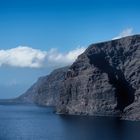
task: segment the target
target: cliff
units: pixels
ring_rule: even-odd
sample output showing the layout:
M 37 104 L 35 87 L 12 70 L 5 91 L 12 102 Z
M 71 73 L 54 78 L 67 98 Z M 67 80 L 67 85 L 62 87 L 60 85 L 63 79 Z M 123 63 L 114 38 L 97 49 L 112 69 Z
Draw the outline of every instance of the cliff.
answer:
M 140 96 L 139 97 L 140 91 L 140 35 L 136 35 L 114 40 L 90 45 L 85 52 L 78 57 L 78 58 L 69 69 L 67 73 L 66 77 L 62 84 L 63 84 L 63 89 L 60 93 L 60 101 L 57 107 L 57 111 L 60 113 L 74 114 L 93 115 L 103 115 L 119 116 L 125 119 L 140 119 L 140 113 L 136 112 L 139 110 Z
M 39 78 L 39 80 L 24 94 L 19 97 L 18 101 L 22 102 L 35 103 L 40 105 L 55 106 L 58 113 L 66 114 L 83 115 L 113 116 L 118 116 L 123 119 L 136 120 L 140 120 L 140 82 L 140 35 L 131 36 L 119 39 L 90 45 L 84 53 L 80 55 L 74 63 L 69 67 L 58 69 L 54 71 L 49 75 L 44 77 Z
M 59 99 L 59 92 L 61 87 L 61 83 L 64 79 L 66 72 L 68 68 L 69 67 L 65 67 L 63 68 L 57 69 L 53 71 L 53 72 L 46 76 L 42 77 L 40 77 L 36 83 L 31 86 L 26 92 L 16 99 L 17 102 L 24 103 L 29 103 L 33 104 L 34 103 L 40 105 L 54 106 L 58 103 Z

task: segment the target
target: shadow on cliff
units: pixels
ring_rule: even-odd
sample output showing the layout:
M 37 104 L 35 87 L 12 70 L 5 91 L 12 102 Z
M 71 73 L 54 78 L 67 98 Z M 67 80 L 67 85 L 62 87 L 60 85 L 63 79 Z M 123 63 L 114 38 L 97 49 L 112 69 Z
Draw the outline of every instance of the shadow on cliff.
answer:
M 116 109 L 118 109 L 122 111 L 123 111 L 123 109 L 134 101 L 134 95 L 135 89 L 129 84 L 125 78 L 125 77 L 122 71 L 117 69 L 109 64 L 109 63 L 106 58 L 106 54 L 103 51 L 98 54 L 90 55 L 88 57 L 90 61 L 90 65 L 91 64 L 98 68 L 101 72 L 106 73 L 107 73 L 109 79 L 109 83 L 115 88 L 115 94 L 117 98 L 117 105 Z

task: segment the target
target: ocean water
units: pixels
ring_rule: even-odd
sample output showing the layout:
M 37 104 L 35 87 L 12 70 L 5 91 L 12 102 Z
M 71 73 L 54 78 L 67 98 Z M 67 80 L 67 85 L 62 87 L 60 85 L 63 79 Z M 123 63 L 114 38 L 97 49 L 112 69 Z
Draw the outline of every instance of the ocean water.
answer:
M 50 107 L 44 107 L 21 105 L 10 105 L 6 104 L 4 105 L 0 105 L 0 140 L 140 140 L 140 122 L 124 121 L 117 119 L 119 118 L 103 117 L 94 117 L 80 116 L 76 116 L 58 115 L 54 113 L 54 109 Z

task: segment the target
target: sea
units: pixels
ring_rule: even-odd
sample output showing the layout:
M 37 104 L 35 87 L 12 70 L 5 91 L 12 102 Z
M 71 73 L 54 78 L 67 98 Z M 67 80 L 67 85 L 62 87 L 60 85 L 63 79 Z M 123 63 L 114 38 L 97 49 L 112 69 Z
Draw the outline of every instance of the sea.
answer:
M 32 105 L 28 105 L 10 104 L 6 103 L 8 104 L 1 104 L 0 107 L 0 140 L 140 140 L 140 122 L 132 121 L 128 121 L 120 120 L 120 118 L 106 117 L 96 117 L 82 116 L 62 115 L 56 114 L 54 108 L 52 107 L 47 107 Z

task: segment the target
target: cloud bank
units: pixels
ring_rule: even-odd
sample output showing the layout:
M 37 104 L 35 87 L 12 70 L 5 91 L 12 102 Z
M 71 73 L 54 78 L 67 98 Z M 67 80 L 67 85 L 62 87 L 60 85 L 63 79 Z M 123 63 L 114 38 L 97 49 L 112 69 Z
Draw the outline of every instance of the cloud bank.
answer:
M 113 38 L 113 40 L 117 39 L 128 36 L 133 35 L 133 28 L 128 28 L 124 30 L 119 34 L 119 35 Z
M 26 46 L 20 46 L 18 47 L 6 50 L 0 50 L 0 67 L 6 65 L 6 66 L 19 67 L 24 68 L 22 67 L 35 68 L 48 67 L 53 66 L 53 67 L 69 65 L 73 63 L 78 56 L 79 55 L 85 51 L 85 48 L 83 47 L 77 48 L 66 53 L 59 52 L 57 49 L 52 49 L 48 51 L 43 51 L 38 49 L 34 49 L 30 47 Z
M 38 49 L 34 49 L 28 46 L 18 46 L 18 47 L 6 50 L 0 50 L 0 67 L 5 66 L 18 67 L 22 68 L 26 67 L 31 68 L 52 67 L 57 67 L 69 65 L 73 63 L 79 55 L 83 53 L 84 52 L 86 48 L 82 47 L 80 47 L 65 53 L 60 52 L 56 49 L 52 49 L 48 51 L 43 51 Z M 119 35 L 113 38 L 113 40 L 128 36 L 133 34 L 133 28 L 128 28 L 124 30 L 119 34 Z

